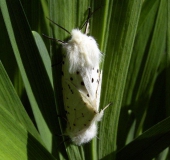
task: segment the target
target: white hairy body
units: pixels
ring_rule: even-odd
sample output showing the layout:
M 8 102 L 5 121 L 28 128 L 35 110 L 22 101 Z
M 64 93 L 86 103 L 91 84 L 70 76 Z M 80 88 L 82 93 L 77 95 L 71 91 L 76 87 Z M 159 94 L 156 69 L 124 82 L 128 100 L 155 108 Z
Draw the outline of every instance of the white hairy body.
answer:
M 73 29 L 71 33 L 72 38 L 68 42 L 63 44 L 63 46 L 66 50 L 66 54 L 63 59 L 62 74 L 63 72 L 62 80 L 63 92 L 64 104 L 67 117 L 67 127 L 65 132 L 77 146 L 88 142 L 92 139 L 97 135 L 97 122 L 100 121 L 103 115 L 103 110 L 99 111 L 100 93 L 101 87 L 102 73 L 99 68 L 100 63 L 102 59 L 102 55 L 94 38 L 83 33 L 77 29 Z

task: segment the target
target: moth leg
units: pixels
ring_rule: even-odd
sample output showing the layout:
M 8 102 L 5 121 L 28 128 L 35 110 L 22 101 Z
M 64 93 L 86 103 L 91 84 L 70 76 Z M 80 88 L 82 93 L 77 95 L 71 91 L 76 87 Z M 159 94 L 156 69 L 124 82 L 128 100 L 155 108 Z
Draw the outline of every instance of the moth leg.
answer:
M 67 122 L 69 121 L 63 116 L 59 115 L 58 115 L 56 116 L 63 119 Z

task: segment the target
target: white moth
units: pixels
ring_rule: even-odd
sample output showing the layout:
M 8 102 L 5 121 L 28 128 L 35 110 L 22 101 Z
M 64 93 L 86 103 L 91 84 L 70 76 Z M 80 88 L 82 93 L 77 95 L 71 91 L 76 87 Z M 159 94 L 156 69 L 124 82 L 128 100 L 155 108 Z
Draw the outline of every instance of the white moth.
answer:
M 102 55 L 97 45 L 95 40 L 91 37 L 84 34 L 79 30 L 73 29 L 71 33 L 72 37 L 70 41 L 69 40 L 67 44 L 63 45 L 66 50 L 66 55 L 63 61 L 63 75 L 62 80 L 63 92 L 64 104 L 67 116 L 68 123 L 67 124 L 66 133 L 76 145 L 80 145 L 84 143 L 88 142 L 95 137 L 97 133 L 97 129 L 96 122 L 101 120 L 103 114 L 103 110 L 99 111 L 99 104 L 101 84 L 101 77 L 102 75 L 99 69 L 99 65 L 102 59 Z
M 94 38 L 90 36 L 87 36 L 88 24 L 89 19 L 92 14 L 89 8 L 89 14 L 86 23 L 86 28 L 85 34 L 78 29 L 73 29 L 71 33 L 71 39 L 67 43 L 62 41 L 58 40 L 63 46 L 66 51 L 66 54 L 63 59 L 62 70 L 62 79 L 63 95 L 65 111 L 66 111 L 67 123 L 65 134 L 71 138 L 72 142 L 78 145 L 89 142 L 91 140 L 97 135 L 97 122 L 101 120 L 104 110 L 107 106 L 99 112 L 100 93 L 101 87 L 102 76 L 102 72 L 99 68 L 100 63 L 102 60 L 102 55 Z

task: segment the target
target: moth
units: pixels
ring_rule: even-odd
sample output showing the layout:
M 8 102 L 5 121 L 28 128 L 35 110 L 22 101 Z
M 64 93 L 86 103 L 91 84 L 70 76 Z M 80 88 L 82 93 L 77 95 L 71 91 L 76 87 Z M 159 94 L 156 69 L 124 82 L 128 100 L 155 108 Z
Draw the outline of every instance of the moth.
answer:
M 89 20 L 91 16 L 94 12 L 91 12 L 90 7 L 87 19 L 83 26 L 85 26 L 85 33 L 78 29 L 74 29 L 70 32 L 65 29 L 54 22 L 58 26 L 66 31 L 71 35 L 71 39 L 67 42 L 62 41 L 60 40 L 56 40 L 61 43 L 65 51 L 65 54 L 63 58 L 62 65 L 62 82 L 63 94 L 64 106 L 66 114 L 67 120 L 67 126 L 64 134 L 70 137 L 73 143 L 80 146 L 81 145 L 88 142 L 94 138 L 97 134 L 97 122 L 100 121 L 103 115 L 104 111 L 110 104 L 106 106 L 103 110 L 99 111 L 100 96 L 102 79 L 102 72 L 100 69 L 100 64 L 103 60 L 103 56 L 99 49 L 97 44 L 94 38 L 90 36 L 88 36 Z

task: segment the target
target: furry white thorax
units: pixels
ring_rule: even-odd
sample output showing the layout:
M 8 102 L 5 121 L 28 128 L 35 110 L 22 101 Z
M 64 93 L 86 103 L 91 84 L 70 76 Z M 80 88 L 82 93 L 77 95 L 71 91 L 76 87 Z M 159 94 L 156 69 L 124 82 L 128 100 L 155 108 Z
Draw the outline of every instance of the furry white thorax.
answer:
M 83 68 L 87 69 L 87 70 L 99 65 L 100 62 L 102 58 L 102 55 L 99 49 L 98 48 L 97 44 L 93 37 L 85 35 L 81 31 L 77 29 L 73 29 L 71 33 L 72 37 L 64 47 L 66 48 L 68 59 L 69 57 L 70 65 L 69 72 L 71 73 L 75 73 L 79 68 L 79 70 Z

